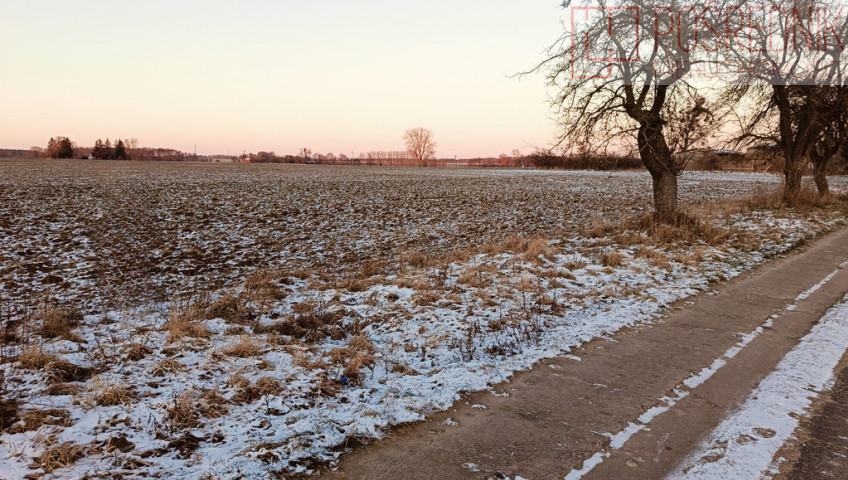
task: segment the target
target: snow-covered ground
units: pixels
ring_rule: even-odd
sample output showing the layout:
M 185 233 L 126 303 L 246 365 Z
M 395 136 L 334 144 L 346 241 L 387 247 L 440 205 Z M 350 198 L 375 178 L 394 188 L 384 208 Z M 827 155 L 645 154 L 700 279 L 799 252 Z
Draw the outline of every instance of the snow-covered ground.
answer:
M 264 257 L 250 277 L 239 264 L 261 217 L 257 210 L 238 219 L 247 234 L 216 250 L 226 259 L 221 268 L 240 281 L 225 282 L 224 287 L 164 301 L 129 302 L 126 308 L 88 309 L 73 330 L 49 336 L 41 327 L 44 320 L 63 313 L 44 305 L 30 317 L 17 318 L 15 327 L 25 341 L 8 348 L 19 359 L 2 364 L 7 395 L 19 401 L 17 419 L 0 437 L 0 464 L 4 475 L 12 480 L 31 474 L 60 479 L 118 473 L 126 478 L 272 478 L 277 473 L 303 472 L 321 461 L 334 461 L 347 446 L 381 437 L 388 428 L 447 408 L 465 392 L 485 390 L 542 359 L 560 355 L 593 338 L 657 317 L 669 303 L 709 288 L 710 283 L 732 277 L 845 222 L 844 215 L 831 211 L 727 214 L 713 222 L 732 233 L 724 242 L 655 242 L 641 233 L 580 235 L 590 220 L 570 218 L 569 228 L 552 229 L 547 241 L 528 230 L 524 239 L 489 237 L 493 244 L 462 255 L 397 261 L 405 248 L 467 242 L 461 231 L 469 225 L 472 236 L 496 219 L 513 223 L 503 231 L 513 236 L 566 198 L 545 198 L 564 188 L 575 198 L 593 199 L 570 212 L 599 211 L 600 219 L 628 215 L 644 198 L 627 193 L 644 187 L 644 175 L 529 172 L 427 172 L 427 187 L 458 189 L 448 198 L 467 200 L 482 209 L 475 195 L 484 191 L 491 206 L 477 213 L 464 207 L 440 212 L 419 207 L 386 216 L 367 227 L 361 249 L 371 252 L 374 238 L 393 238 L 387 255 L 396 265 L 387 272 L 356 261 L 359 276 L 347 276 L 337 236 L 353 231 L 347 250 L 358 249 L 361 234 L 329 196 L 325 213 L 306 205 L 288 206 L 318 229 L 303 238 L 303 270 L 274 261 L 295 251 L 291 241 Z M 721 198 L 752 189 L 746 175 L 685 175 L 690 191 L 709 191 Z M 371 203 L 383 180 L 417 184 L 405 193 L 426 194 L 412 174 L 378 170 L 376 184 L 343 174 Z M 15 243 L 34 250 L 56 248 L 56 256 L 86 244 L 78 236 L 57 245 L 53 236 L 25 238 L 26 230 L 16 230 Z M 88 262 L 83 260 L 61 267 L 63 279 L 80 278 L 80 292 L 71 281 L 59 299 L 84 294 Z M 169 272 L 149 270 L 173 294 L 180 290 Z M 492 202 L 493 186 L 505 186 L 517 199 Z M 26 281 L 25 266 L 5 271 L 19 284 Z M 345 189 L 351 213 L 364 206 L 363 201 Z M 306 266 L 323 261 L 340 269 L 338 275 Z M 222 229 L 225 221 L 212 212 L 206 222 Z M 775 177 L 757 176 L 752 183 L 758 188 Z M 132 279 L 141 269 L 123 283 L 123 287 L 147 285 Z M 427 204 L 427 196 L 407 200 L 407 204 Z M 599 200 L 604 196 L 617 198 L 609 205 Z M 198 237 L 192 241 L 202 246 L 211 243 Z M 8 299 L 19 291 L 3 289 Z
M 177 289 L 233 286 L 258 269 L 315 270 L 337 277 L 355 274 L 366 265 L 392 274 L 401 259 L 415 253 L 430 256 L 500 241 L 513 236 L 572 237 L 594 221 L 614 222 L 650 211 L 650 176 L 645 173 L 564 172 L 492 170 L 391 169 L 292 165 L 211 165 L 156 163 L 32 161 L 2 160 L 0 166 L 0 277 L 3 282 L 0 299 L 14 305 L 48 296 L 99 311 L 171 299 Z M 715 200 L 747 195 L 778 185 L 780 178 L 771 174 L 686 173 L 680 180 L 681 201 Z
M 713 480 L 732 478 L 771 478 L 781 460 L 774 458 L 779 449 L 790 439 L 816 396 L 828 388 L 834 380 L 834 370 L 848 347 L 848 296 L 843 302 L 833 307 L 780 363 L 774 371 L 760 383 L 740 409 L 725 419 L 690 457 L 668 478 L 686 480 L 692 479 Z

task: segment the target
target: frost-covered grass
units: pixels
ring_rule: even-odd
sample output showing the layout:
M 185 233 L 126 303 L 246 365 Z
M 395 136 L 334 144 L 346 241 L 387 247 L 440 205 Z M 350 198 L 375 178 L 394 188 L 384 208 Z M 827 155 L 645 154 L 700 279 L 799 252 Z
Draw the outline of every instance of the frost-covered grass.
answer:
M 260 478 L 308 470 L 318 462 L 333 461 L 348 446 L 382 436 L 391 427 L 448 407 L 464 393 L 487 389 L 541 359 L 563 354 L 584 342 L 660 315 L 665 305 L 707 288 L 710 283 L 738 274 L 846 221 L 836 208 L 762 213 L 724 207 L 704 216 L 718 233 L 708 243 L 665 232 L 622 231 L 603 223 L 639 214 L 648 207 L 644 174 L 509 172 L 171 166 L 91 164 L 78 173 L 39 164 L 34 172 L 1 177 L 3 198 L 20 198 L 62 191 L 51 215 L 29 205 L 2 206 L 28 213 L 3 224 L 16 248 L 0 247 L 17 262 L 4 268 L 4 301 L 24 303 L 32 292 L 51 293 L 51 298 L 5 314 L 4 372 L 8 421 L 0 438 L 0 463 L 10 478 L 42 474 L 59 478 L 120 474 L 127 478 L 156 475 L 171 478 Z M 769 176 L 702 174 L 683 177 L 683 187 L 706 198 L 725 199 L 775 183 Z M 46 264 L 64 283 L 47 285 L 37 280 Z M 197 270 L 193 280 L 169 271 L 174 265 Z M 144 287 L 155 283 L 162 291 L 161 298 L 147 297 Z M 116 281 L 110 303 L 97 289 Z M 30 253 L 51 260 L 30 268 Z M 65 210 L 66 202 L 78 197 L 77 210 Z M 103 236 L 85 233 L 99 225 Z M 203 254 L 185 254 L 192 244 Z M 156 242 L 175 242 L 149 251 Z M 205 275 L 215 280 L 198 288 Z M 44 328 L 60 322 L 70 328 Z
M 396 169 L 289 165 L 214 165 L 80 161 L 34 161 L 0 160 L 0 277 L 3 283 L 0 298 L 7 302 L 32 301 L 47 296 L 102 310 L 170 300 L 176 289 L 189 285 L 207 289 L 234 285 L 259 269 L 315 271 L 339 279 L 359 275 L 364 267 L 393 273 L 404 259 L 418 254 L 429 258 L 517 236 L 571 237 L 594 220 L 615 221 L 650 211 L 650 177 L 641 173 L 558 172 L 483 170 Z M 751 194 L 778 183 L 777 176 L 712 173 L 695 173 L 681 178 L 681 194 L 683 201 L 714 200 Z

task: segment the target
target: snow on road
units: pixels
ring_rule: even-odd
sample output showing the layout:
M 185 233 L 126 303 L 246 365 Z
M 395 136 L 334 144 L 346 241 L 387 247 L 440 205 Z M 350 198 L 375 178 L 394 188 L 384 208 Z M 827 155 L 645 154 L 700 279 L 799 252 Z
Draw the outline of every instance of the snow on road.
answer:
M 848 296 L 842 302 L 831 309 L 810 332 L 780 363 L 777 367 L 751 394 L 743 406 L 723 421 L 710 436 L 668 479 L 683 480 L 721 480 L 731 478 L 768 478 L 773 471 L 774 455 L 792 436 L 801 418 L 819 394 L 832 384 L 835 368 L 848 347 Z

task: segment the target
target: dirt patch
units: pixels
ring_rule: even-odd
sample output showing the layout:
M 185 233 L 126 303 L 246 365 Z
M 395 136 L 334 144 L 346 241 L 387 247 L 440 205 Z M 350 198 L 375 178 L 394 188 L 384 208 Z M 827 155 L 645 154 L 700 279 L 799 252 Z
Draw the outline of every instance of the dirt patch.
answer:
M 838 375 L 837 380 L 829 396 L 817 410 L 817 412 L 805 428 L 805 438 L 800 447 L 800 456 L 790 471 L 778 478 L 785 480 L 810 480 L 824 478 L 848 478 L 848 367 L 843 363 L 844 367 Z

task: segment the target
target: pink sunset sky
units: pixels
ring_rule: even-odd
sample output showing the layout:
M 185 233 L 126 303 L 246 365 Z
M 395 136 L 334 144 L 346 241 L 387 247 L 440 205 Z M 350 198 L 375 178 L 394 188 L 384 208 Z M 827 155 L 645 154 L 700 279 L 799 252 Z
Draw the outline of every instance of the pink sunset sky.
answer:
M 407 2 L 376 0 L 310 0 L 196 1 L 36 0 L 0 3 L 1 105 L 0 148 L 45 146 L 50 136 L 67 136 L 81 145 L 92 145 L 97 138 L 138 138 L 141 145 L 169 147 L 206 154 L 265 150 L 287 155 L 305 146 L 320 154 L 403 149 L 402 135 L 405 129 L 421 126 L 435 131 L 439 157 L 495 156 L 519 148 L 548 145 L 554 133 L 545 84 L 540 74 L 520 79 L 511 76 L 542 61 L 544 51 L 561 33 L 562 8 L 559 1 L 489 0 Z

